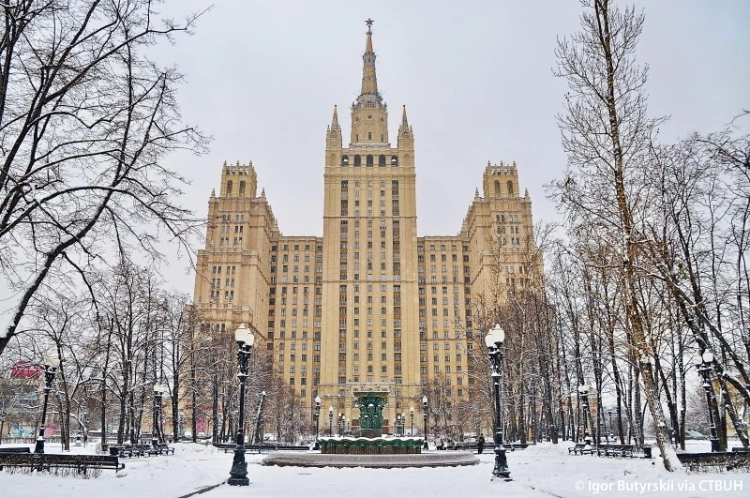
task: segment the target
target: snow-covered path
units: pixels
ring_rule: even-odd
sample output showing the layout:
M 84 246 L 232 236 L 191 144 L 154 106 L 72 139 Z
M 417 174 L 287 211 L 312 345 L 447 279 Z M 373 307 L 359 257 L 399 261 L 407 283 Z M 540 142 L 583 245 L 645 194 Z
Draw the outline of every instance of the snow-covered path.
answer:
M 668 474 L 656 460 L 600 458 L 595 456 L 568 456 L 566 444 L 544 444 L 507 454 L 513 482 L 490 482 L 493 460 L 493 453 L 482 454 L 480 465 L 453 468 L 391 469 L 315 469 L 296 467 L 267 467 L 259 464 L 264 455 L 247 454 L 250 488 L 237 488 L 224 485 L 198 496 L 203 498 L 258 497 L 319 497 L 332 498 L 350 496 L 377 497 L 485 497 L 501 495 L 508 497 L 562 497 L 567 498 L 601 496 L 632 497 L 697 497 L 712 498 L 750 496 L 750 474 Z M 96 479 L 0 473 L 0 498 L 107 497 L 144 497 L 176 498 L 226 480 L 233 456 L 209 446 L 177 443 L 176 456 L 124 459 L 127 467 L 116 476 L 113 471 L 105 471 Z M 59 446 L 47 445 L 49 452 L 59 451 Z M 73 451 L 90 452 L 80 447 Z

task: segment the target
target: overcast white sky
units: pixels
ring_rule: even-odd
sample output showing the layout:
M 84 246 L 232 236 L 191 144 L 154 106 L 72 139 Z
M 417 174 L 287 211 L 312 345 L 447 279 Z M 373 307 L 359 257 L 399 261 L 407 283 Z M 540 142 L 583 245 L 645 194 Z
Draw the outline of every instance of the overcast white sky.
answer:
M 487 162 L 517 161 L 522 188 L 529 188 L 536 220 L 555 221 L 554 207 L 545 197 L 544 185 L 561 176 L 566 164 L 555 118 L 566 90 L 565 81 L 552 77 L 556 39 L 578 30 L 581 9 L 578 0 L 532 1 L 428 0 L 361 1 L 219 0 L 201 20 L 193 37 L 179 37 L 175 46 L 159 48 L 159 59 L 175 62 L 188 80 L 179 95 L 185 119 L 214 137 L 210 153 L 202 158 L 175 154 L 168 162 L 192 181 L 183 202 L 204 217 L 211 189 L 217 187 L 223 162 L 252 161 L 284 235 L 321 235 L 325 131 L 337 103 L 346 143 L 349 130 L 349 106 L 359 93 L 367 17 L 374 18 L 373 36 L 379 87 L 391 110 L 390 131 L 394 146 L 401 106 L 405 103 L 416 138 L 418 229 L 420 235 L 457 234 Z M 650 64 L 650 114 L 672 116 L 659 135 L 665 142 L 693 131 L 719 130 L 744 108 L 750 108 L 750 1 L 640 0 L 634 4 L 646 13 L 646 25 L 638 51 L 640 62 Z M 164 10 L 174 14 L 205 9 L 211 2 L 195 0 L 170 0 Z M 194 279 L 180 267 L 166 273 L 171 285 L 191 293 Z

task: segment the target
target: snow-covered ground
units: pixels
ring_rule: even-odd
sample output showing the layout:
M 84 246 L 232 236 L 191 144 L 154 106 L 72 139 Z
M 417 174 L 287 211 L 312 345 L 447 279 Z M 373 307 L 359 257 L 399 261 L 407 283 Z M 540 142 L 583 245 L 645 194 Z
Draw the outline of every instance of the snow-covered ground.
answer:
M 250 488 L 222 486 L 197 496 L 202 498 L 267 497 L 320 497 L 331 498 L 352 496 L 375 497 L 484 497 L 501 495 L 508 497 L 581 497 L 604 496 L 629 497 L 700 497 L 709 498 L 750 496 L 750 473 L 694 474 L 665 472 L 659 460 L 625 459 L 567 455 L 568 442 L 555 446 L 547 443 L 508 453 L 512 482 L 490 482 L 494 456 L 491 452 L 480 455 L 481 464 L 469 467 L 406 469 L 318 469 L 295 467 L 267 467 L 259 464 L 264 455 L 247 454 Z M 205 487 L 226 481 L 233 455 L 208 446 L 176 443 L 176 455 L 123 459 L 127 467 L 116 475 L 114 471 L 103 471 L 100 477 L 91 479 L 38 475 L 0 473 L 0 498 L 110 497 L 145 497 L 176 498 Z M 692 442 L 688 450 L 701 451 L 708 448 L 708 442 Z M 60 445 L 47 444 L 47 452 L 60 452 Z M 92 453 L 90 448 L 73 448 L 73 452 Z

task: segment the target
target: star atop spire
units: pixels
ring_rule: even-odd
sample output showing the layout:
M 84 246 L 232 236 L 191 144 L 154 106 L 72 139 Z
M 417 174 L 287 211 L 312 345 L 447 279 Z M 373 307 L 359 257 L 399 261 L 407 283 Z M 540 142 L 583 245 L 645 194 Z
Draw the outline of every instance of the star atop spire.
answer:
M 376 102 L 380 103 L 382 99 L 378 92 L 375 65 L 375 61 L 376 57 L 373 49 L 372 34 L 372 25 L 374 21 L 368 18 L 365 22 L 368 28 L 367 32 L 366 47 L 363 57 L 364 64 L 361 94 L 358 99 L 358 103 L 371 102 Z
M 368 28 L 367 32 L 365 33 L 367 34 L 366 49 L 365 53 L 372 53 L 374 54 L 372 43 L 372 32 L 371 27 L 374 22 L 372 19 L 368 18 L 365 22 L 367 24 Z

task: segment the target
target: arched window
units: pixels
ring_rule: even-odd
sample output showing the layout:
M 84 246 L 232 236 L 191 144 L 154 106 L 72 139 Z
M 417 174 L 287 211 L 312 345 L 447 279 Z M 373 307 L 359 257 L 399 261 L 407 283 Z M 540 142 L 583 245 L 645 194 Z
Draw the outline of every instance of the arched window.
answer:
M 354 158 L 354 166 L 357 167 L 361 166 L 361 156 L 359 155 L 355 155 Z
M 341 164 L 343 167 L 347 167 L 349 164 L 349 160 L 347 155 L 343 155 Z
M 246 182 L 244 181 L 240 181 L 239 186 L 239 193 L 244 195 L 246 187 Z
M 500 190 L 500 182 L 496 180 L 494 183 L 494 193 L 497 195 L 499 195 L 501 191 Z
M 513 186 L 513 182 L 509 180 L 507 183 L 508 194 L 512 194 L 514 193 Z
M 373 160 L 373 155 L 367 155 L 366 160 L 366 164 L 368 167 L 372 167 L 374 163 Z
M 395 155 L 391 157 L 391 166 L 398 166 L 398 156 L 395 156 Z
M 230 179 L 226 184 L 226 193 L 231 195 L 233 187 L 233 183 Z
M 371 140 L 372 138 L 372 133 L 370 132 L 368 132 L 368 140 Z
M 386 159 L 385 155 L 379 155 L 379 166 L 382 167 L 386 166 Z

